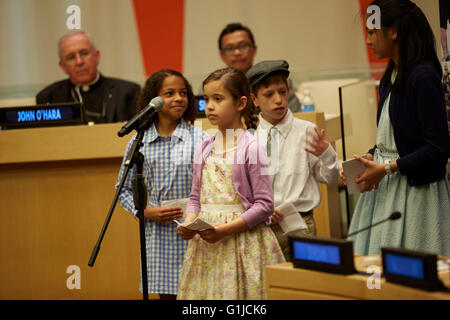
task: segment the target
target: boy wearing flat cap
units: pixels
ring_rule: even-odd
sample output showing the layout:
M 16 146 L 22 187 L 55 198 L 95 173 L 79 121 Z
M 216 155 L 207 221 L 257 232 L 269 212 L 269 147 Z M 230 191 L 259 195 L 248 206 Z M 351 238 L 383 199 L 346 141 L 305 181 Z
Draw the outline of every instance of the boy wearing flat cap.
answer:
M 246 74 L 250 81 L 252 91 L 251 96 L 255 106 L 261 109 L 259 116 L 259 124 L 255 135 L 262 146 L 266 146 L 267 154 L 270 162 L 269 171 L 271 177 L 274 194 L 275 209 L 271 217 L 271 226 L 277 238 L 287 261 L 291 260 L 288 239 L 278 223 L 285 219 L 279 208 L 294 207 L 309 228 L 290 232 L 289 235 L 316 235 L 316 229 L 312 210 L 319 205 L 321 198 L 318 182 L 329 184 L 335 182 L 339 173 L 339 168 L 336 153 L 326 138 L 324 130 L 319 131 L 315 124 L 294 117 L 288 106 L 289 87 L 287 83 L 289 74 L 289 64 L 284 60 L 261 61 L 252 67 Z

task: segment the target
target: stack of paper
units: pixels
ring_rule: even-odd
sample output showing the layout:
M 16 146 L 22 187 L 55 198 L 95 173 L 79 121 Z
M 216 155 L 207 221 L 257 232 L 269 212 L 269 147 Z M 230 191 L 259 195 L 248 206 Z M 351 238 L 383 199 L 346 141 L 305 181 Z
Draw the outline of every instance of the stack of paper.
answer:
M 166 207 L 181 207 L 183 211 L 183 217 L 179 220 L 183 220 L 185 218 L 186 214 L 186 208 L 189 201 L 189 198 L 180 198 L 182 199 L 166 200 L 161 202 L 161 206 Z
M 292 203 L 286 203 L 276 208 L 282 213 L 284 217 L 279 223 L 280 226 L 284 232 L 285 235 L 292 232 L 305 229 L 309 229 L 306 224 L 302 217 L 296 209 Z
M 360 192 L 364 186 L 364 181 L 358 184 L 354 181 L 357 175 L 361 176 L 365 172 L 366 168 L 363 163 L 356 159 L 351 159 L 342 163 L 342 166 L 346 180 L 347 189 L 349 195 Z
M 186 228 L 194 231 L 198 231 L 210 229 L 214 229 L 214 227 L 199 217 L 197 217 L 193 222 L 188 225 L 184 225 L 179 222 L 180 221 L 174 220 L 174 222 L 175 222 L 179 225 L 180 225 Z

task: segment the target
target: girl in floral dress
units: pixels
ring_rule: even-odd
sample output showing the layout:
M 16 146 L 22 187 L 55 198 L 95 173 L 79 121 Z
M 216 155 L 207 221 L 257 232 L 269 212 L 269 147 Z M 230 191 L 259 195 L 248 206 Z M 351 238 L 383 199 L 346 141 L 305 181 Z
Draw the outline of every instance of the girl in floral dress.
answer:
M 217 133 L 204 141 L 196 150 L 194 157 L 194 174 L 190 200 L 184 225 L 189 224 L 198 216 L 214 226 L 214 230 L 192 231 L 182 226 L 178 226 L 178 233 L 184 239 L 190 239 L 179 281 L 178 299 L 266 299 L 265 282 L 265 266 L 286 261 L 272 231 L 266 223 L 273 211 L 273 194 L 270 180 L 267 174 L 267 160 L 263 151 L 252 134 L 244 129 L 240 118 L 244 118 L 247 129 L 256 128 L 258 118 L 250 98 L 250 86 L 245 74 L 235 69 L 227 68 L 215 71 L 204 81 L 203 86 L 206 103 L 205 111 L 209 121 L 219 129 Z

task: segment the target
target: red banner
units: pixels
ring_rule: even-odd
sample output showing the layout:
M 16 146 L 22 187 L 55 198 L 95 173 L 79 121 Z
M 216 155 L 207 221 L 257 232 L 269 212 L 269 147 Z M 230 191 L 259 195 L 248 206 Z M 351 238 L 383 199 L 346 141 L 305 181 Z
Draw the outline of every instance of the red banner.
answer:
M 167 68 L 182 72 L 183 50 L 184 12 L 185 0 L 133 0 L 134 9 L 139 37 L 145 71 L 147 76 L 163 68 Z

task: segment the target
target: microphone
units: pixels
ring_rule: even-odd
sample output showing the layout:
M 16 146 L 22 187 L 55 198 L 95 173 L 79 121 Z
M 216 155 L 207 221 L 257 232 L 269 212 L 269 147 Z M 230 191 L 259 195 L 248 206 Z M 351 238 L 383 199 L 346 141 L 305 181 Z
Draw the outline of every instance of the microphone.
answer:
M 401 217 L 401 213 L 397 211 L 395 212 L 393 212 L 389 217 L 369 226 L 359 230 L 347 235 L 346 237 L 343 237 L 343 239 L 354 235 L 364 231 L 372 228 L 380 224 L 390 220 L 396 220 L 400 218 Z
M 121 137 L 129 133 L 140 125 L 142 121 L 153 115 L 155 113 L 162 109 L 164 102 L 163 97 L 158 96 L 153 98 L 147 106 L 137 114 L 130 119 L 120 130 L 117 134 Z

